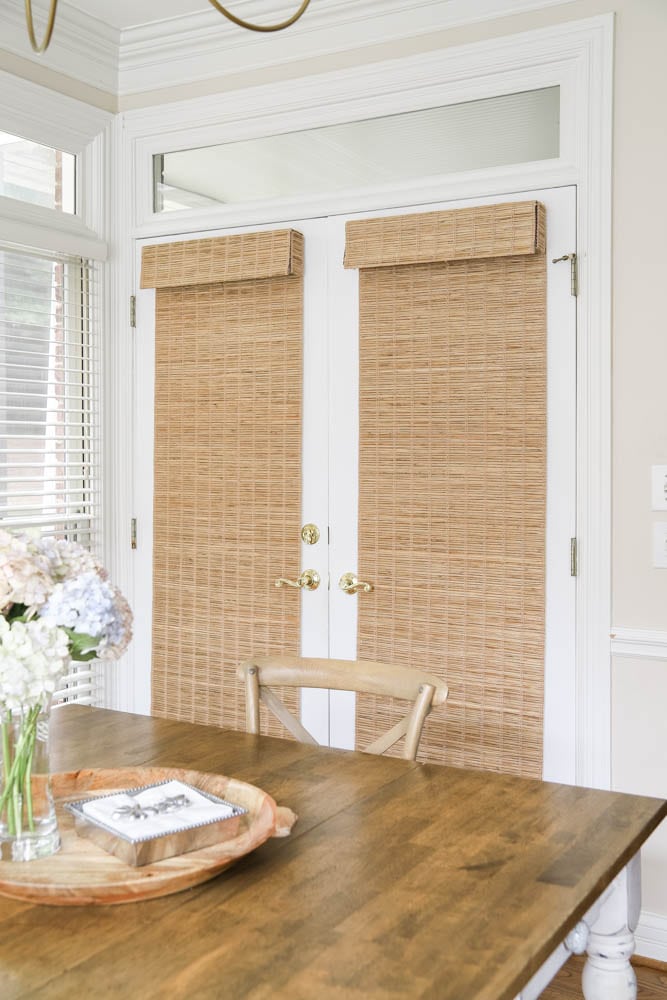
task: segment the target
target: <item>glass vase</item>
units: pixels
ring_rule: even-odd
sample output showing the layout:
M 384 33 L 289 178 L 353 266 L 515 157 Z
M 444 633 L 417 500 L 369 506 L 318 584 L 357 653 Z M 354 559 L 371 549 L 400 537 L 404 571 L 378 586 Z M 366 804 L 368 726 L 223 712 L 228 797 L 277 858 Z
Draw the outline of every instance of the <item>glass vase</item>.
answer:
M 60 844 L 54 800 L 52 796 L 49 763 L 49 732 L 50 702 L 3 711 L 0 715 L 0 856 L 2 860 L 27 861 L 51 855 L 58 851 Z

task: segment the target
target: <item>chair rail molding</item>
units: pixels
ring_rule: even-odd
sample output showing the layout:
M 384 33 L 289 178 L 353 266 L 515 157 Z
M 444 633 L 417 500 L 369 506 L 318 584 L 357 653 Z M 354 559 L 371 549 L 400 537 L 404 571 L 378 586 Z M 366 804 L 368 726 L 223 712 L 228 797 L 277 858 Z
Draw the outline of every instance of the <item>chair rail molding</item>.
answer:
M 667 631 L 618 627 L 612 626 L 611 633 L 611 651 L 613 655 L 618 656 L 637 658 L 667 659 Z
M 576 742 L 576 780 L 582 784 L 609 788 L 611 779 L 610 554 L 611 410 L 611 176 L 613 17 L 612 13 L 513 35 L 343 70 L 130 111 L 121 114 L 125 161 L 123 171 L 128 183 L 125 254 L 117 266 L 124 270 L 126 283 L 134 282 L 132 240 L 367 210 L 381 210 L 440 201 L 506 194 L 568 184 L 577 184 L 577 253 L 581 265 L 578 322 L 577 534 L 580 541 L 577 585 Z M 350 121 L 555 85 L 561 87 L 561 146 L 559 159 L 422 179 L 419 183 L 363 189 L 334 196 L 155 214 L 152 203 L 152 154 Z

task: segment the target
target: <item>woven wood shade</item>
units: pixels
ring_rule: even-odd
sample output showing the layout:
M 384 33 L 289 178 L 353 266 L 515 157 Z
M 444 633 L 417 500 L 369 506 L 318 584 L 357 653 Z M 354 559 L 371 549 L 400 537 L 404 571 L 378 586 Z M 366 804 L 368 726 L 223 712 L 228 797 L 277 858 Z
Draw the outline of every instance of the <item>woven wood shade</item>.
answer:
M 236 666 L 251 655 L 278 650 L 297 653 L 299 634 L 299 595 L 274 588 L 275 577 L 298 571 L 300 511 L 303 284 L 300 276 L 279 276 L 264 279 L 157 289 L 156 300 L 154 579 L 152 710 L 160 716 L 245 729 L 244 696 L 236 677 Z M 285 735 L 275 720 L 263 725 L 263 731 Z M 283 697 L 295 709 L 293 691 Z M 257 249 L 257 233 L 247 237 Z M 273 234 L 261 234 L 273 247 Z
M 303 274 L 303 235 L 293 230 L 277 230 L 213 238 L 152 245 L 143 248 L 140 287 L 145 288 L 171 288 L 232 281 L 251 280 L 290 275 L 299 276 Z
M 346 230 L 345 268 L 365 268 L 415 263 L 523 255 L 543 253 L 545 249 L 545 209 L 539 202 L 530 201 L 475 207 L 445 212 L 435 212 L 347 222 Z
M 546 273 L 543 253 L 361 269 L 360 273 L 360 421 L 359 576 L 376 584 L 375 592 L 359 597 L 358 657 L 410 664 L 441 676 L 450 686 L 447 709 L 427 720 L 419 757 L 449 764 L 541 776 L 543 713 L 546 457 Z M 364 695 L 357 702 L 357 737 L 362 746 L 400 718 L 399 711 Z M 452 225 L 443 212 L 442 231 Z M 408 252 L 413 253 L 411 220 Z

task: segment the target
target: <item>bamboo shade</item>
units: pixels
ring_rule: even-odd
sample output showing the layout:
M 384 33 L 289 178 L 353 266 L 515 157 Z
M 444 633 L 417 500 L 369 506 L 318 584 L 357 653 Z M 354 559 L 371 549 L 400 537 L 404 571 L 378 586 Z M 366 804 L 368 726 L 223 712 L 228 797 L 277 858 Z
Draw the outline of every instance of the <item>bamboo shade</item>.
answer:
M 294 230 L 277 230 L 213 238 L 158 244 L 145 247 L 142 253 L 140 288 L 168 288 L 293 275 L 303 275 L 303 236 Z
M 235 677 L 237 665 L 249 656 L 268 651 L 298 652 L 299 593 L 275 589 L 274 578 L 290 572 L 298 574 L 300 509 L 303 280 L 299 275 L 284 275 L 261 279 L 157 288 L 156 301 L 154 568 L 152 707 L 155 715 L 245 729 L 243 692 Z M 258 234 L 249 234 L 251 251 L 233 243 L 241 259 L 251 257 L 258 247 Z M 285 735 L 275 721 L 263 730 Z M 301 243 L 300 234 L 290 234 L 291 247 Z M 276 234 L 263 234 L 271 248 Z M 223 238 L 222 248 L 233 245 Z
M 445 212 L 436 212 L 351 221 L 346 224 L 345 266 L 349 268 L 366 268 L 441 261 L 524 255 L 543 253 L 545 249 L 545 210 L 539 202 L 530 201 L 475 207 Z
M 360 271 L 360 419 L 359 576 L 375 583 L 375 592 L 359 597 L 358 657 L 410 664 L 441 676 L 451 688 L 446 710 L 428 719 L 419 756 L 448 764 L 541 776 L 543 731 L 544 609 L 546 478 L 546 278 L 544 253 L 525 253 L 526 239 L 522 234 L 515 255 L 487 257 L 488 243 L 481 258 L 365 268 Z M 366 695 L 357 701 L 357 737 L 361 746 L 396 722 L 401 713 Z M 439 230 L 458 232 L 457 212 L 445 212 Z M 415 222 L 410 221 L 407 255 L 414 255 Z M 480 231 L 470 211 L 466 209 L 466 231 Z M 499 206 L 504 255 L 506 206 Z M 391 253 L 401 256 L 404 250 L 396 244 Z M 491 209 L 477 209 L 487 220 Z

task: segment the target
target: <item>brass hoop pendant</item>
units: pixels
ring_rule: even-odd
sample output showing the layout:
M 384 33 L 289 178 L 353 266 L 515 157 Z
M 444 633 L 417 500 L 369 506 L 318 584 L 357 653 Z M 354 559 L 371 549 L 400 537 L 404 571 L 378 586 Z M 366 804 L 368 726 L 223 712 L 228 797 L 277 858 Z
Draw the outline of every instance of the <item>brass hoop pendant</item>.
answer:
M 310 0 L 304 0 L 296 13 L 289 18 L 275 25 L 257 25 L 242 19 L 233 14 L 229 11 L 217 0 L 209 0 L 212 6 L 232 22 L 239 26 L 253 31 L 262 32 L 271 32 L 281 30 L 289 26 L 298 20 L 309 6 Z
M 33 50 L 38 53 L 44 53 L 50 44 L 54 26 L 57 8 L 58 0 L 51 0 L 48 21 L 44 38 L 41 44 L 38 44 L 35 33 L 32 8 L 32 0 L 25 0 L 25 8 L 28 33 L 30 42 Z

